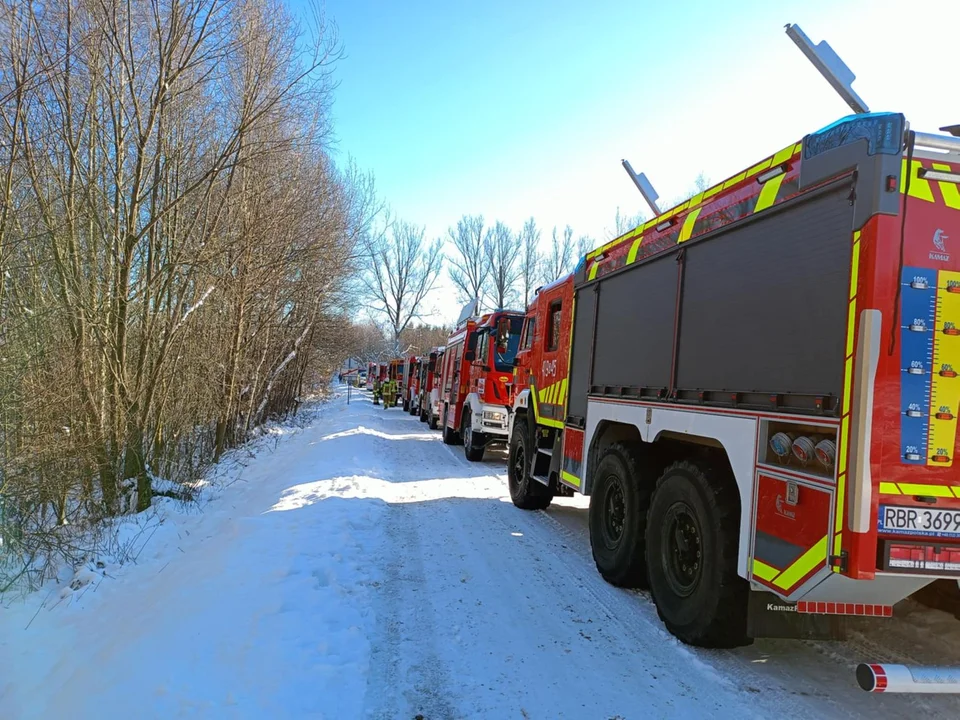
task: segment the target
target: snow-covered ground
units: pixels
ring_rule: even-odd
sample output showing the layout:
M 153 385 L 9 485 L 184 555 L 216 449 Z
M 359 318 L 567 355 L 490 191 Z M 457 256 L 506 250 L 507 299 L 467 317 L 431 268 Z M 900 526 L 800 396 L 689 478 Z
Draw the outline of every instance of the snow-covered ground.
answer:
M 770 717 L 805 718 L 960 717 L 960 701 L 952 697 L 871 696 L 857 689 L 852 670 L 861 659 L 960 664 L 960 623 L 946 615 L 910 605 L 898 609 L 899 618 L 864 626 L 846 643 L 763 641 L 736 651 L 699 651 L 680 644 L 664 631 L 646 594 L 615 589 L 599 577 L 590 558 L 584 498 L 560 500 L 545 513 L 515 510 L 506 494 L 503 453 L 491 452 L 482 464 L 467 463 L 461 449 L 443 446 L 439 434 L 397 409 L 383 410 L 355 391 L 349 407 L 342 396 L 321 407 L 305 429 L 283 433 L 275 448 L 262 441 L 233 453 L 229 483 L 209 492 L 203 513 L 166 501 L 137 537 L 137 563 L 89 568 L 0 611 L 0 719 L 17 718 L 416 718 L 561 718 L 594 719 Z

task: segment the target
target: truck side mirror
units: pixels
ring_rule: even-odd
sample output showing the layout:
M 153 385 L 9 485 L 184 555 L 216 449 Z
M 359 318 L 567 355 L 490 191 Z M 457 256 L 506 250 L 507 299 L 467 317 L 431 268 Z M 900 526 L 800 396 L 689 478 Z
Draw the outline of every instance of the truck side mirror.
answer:
M 464 359 L 468 362 L 474 362 L 476 358 L 476 354 L 474 350 L 467 350 L 464 354 Z

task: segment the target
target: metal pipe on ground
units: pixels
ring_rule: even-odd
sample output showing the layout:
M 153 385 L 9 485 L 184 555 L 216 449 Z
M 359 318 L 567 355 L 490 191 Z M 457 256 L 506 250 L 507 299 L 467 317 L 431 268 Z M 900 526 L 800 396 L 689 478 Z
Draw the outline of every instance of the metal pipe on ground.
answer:
M 960 694 L 960 667 L 926 667 L 889 664 L 873 664 L 861 663 L 856 670 L 856 678 L 861 689 L 868 692 L 930 694 Z

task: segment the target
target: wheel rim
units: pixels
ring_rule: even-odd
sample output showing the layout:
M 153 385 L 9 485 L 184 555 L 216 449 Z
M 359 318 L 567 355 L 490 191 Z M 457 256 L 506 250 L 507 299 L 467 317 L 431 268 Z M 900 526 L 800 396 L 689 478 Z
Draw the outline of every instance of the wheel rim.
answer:
M 472 430 L 469 426 L 464 423 L 464 428 L 463 432 L 464 436 L 464 444 L 467 449 L 470 449 L 472 446 Z
M 525 457 L 524 448 L 522 443 L 518 443 L 515 448 L 513 461 L 511 465 L 512 473 L 510 479 L 516 489 L 520 487 L 525 475 Z
M 677 596 L 686 597 L 693 593 L 699 582 L 702 572 L 702 538 L 699 524 L 692 510 L 686 503 L 678 502 L 669 508 L 665 516 L 661 531 L 662 547 L 662 564 L 668 584 Z
M 626 512 L 623 488 L 619 478 L 615 476 L 609 476 L 610 483 L 603 499 L 603 514 L 601 526 L 601 532 L 605 546 L 609 549 L 616 549 L 623 535 Z

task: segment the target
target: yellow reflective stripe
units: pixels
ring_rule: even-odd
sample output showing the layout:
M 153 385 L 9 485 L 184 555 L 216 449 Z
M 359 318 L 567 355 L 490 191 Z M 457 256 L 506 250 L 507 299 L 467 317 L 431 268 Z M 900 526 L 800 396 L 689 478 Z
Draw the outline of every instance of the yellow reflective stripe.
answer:
M 579 489 L 581 484 L 580 479 L 566 471 L 561 471 L 561 478 L 571 485 Z
M 531 384 L 530 389 L 530 395 L 533 405 L 534 417 L 534 421 L 537 422 L 538 420 L 538 392 L 536 386 Z
M 689 199 L 689 207 L 694 208 L 702 202 L 704 194 L 705 193 L 701 192 Z
M 635 262 L 639 250 L 642 244 L 643 240 L 643 235 L 639 235 L 633 242 L 628 253 L 627 260 L 627 264 L 631 264 Z
M 773 584 L 784 590 L 790 589 L 820 563 L 826 561 L 827 543 L 827 535 L 820 540 L 774 580 Z
M 687 241 L 692 235 L 696 221 L 701 209 L 699 208 L 689 212 L 683 223 L 678 241 L 680 243 Z
M 849 298 L 852 300 L 855 298 L 858 286 L 860 251 L 860 236 L 861 234 L 858 230 L 854 235 L 854 239 L 851 274 Z
M 935 497 L 953 497 L 950 487 L 944 486 L 920 484 L 899 483 L 899 487 L 902 493 L 906 495 L 919 495 Z
M 723 190 L 723 184 L 721 183 L 710 188 L 703 192 L 703 199 L 705 200 L 719 193 Z
M 723 189 L 726 189 L 735 185 L 743 181 L 746 177 L 746 170 L 737 175 L 730 178 L 723 183 Z
M 845 364 L 844 379 L 845 385 L 848 386 L 852 384 L 853 362 L 853 357 L 848 357 Z M 844 392 L 843 403 L 843 414 L 846 415 L 850 413 L 851 399 L 852 392 Z
M 567 396 L 568 381 L 565 377 L 561 382 L 560 400 L 559 401 L 561 405 L 566 402 Z
M 588 275 L 589 280 L 595 279 L 598 269 L 599 265 L 600 264 L 594 261 L 591 265 Z
M 562 429 L 563 427 L 563 422 L 543 417 L 537 418 L 537 423 L 543 425 L 550 427 Z
M 913 160 L 911 164 L 909 196 L 929 202 L 935 202 L 930 182 L 918 176 L 919 169 L 923 166 L 919 160 Z M 904 193 L 906 189 L 907 169 L 907 162 L 905 158 L 902 162 L 900 194 Z
M 955 182 L 937 181 L 947 207 L 954 209 L 960 209 L 960 190 Z M 939 163 L 932 163 L 932 169 L 947 172 L 953 172 L 950 165 Z
M 792 144 L 791 145 L 775 153 L 771 161 L 771 166 L 782 164 L 791 158 L 797 151 L 797 148 L 801 146 Z
M 785 172 L 763 183 L 754 211 L 756 213 L 771 207 L 775 202 L 782 183 L 785 177 Z
M 901 483 L 881 482 L 879 489 L 881 494 L 888 495 L 918 495 L 935 497 L 960 498 L 960 486 L 953 486 L 922 484 Z
M 772 158 L 769 158 L 764 161 L 752 167 L 746 171 L 746 177 L 751 177 L 770 167 L 772 163 Z
M 844 525 L 845 494 L 848 476 L 849 436 L 851 413 L 854 353 L 859 269 L 861 231 L 855 231 L 853 235 L 850 279 L 848 293 L 848 317 L 845 353 L 844 376 L 838 456 L 838 467 L 837 492 L 835 502 L 835 519 L 833 543 L 833 555 L 840 555 L 842 550 L 842 533 Z M 833 572 L 839 573 L 841 569 L 834 565 Z
M 778 575 L 779 570 L 768 565 L 757 559 L 753 559 L 752 574 L 757 577 L 765 581 L 770 582 Z

